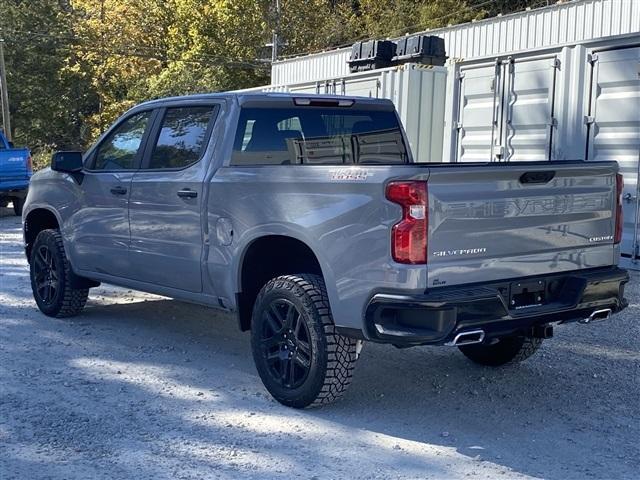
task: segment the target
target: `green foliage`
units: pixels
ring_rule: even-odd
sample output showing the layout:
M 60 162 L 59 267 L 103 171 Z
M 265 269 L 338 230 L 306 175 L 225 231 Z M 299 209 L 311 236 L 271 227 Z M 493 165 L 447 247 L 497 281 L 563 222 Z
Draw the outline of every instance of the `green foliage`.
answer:
M 9 89 L 15 141 L 31 147 L 38 162 L 47 163 L 52 149 L 84 148 L 124 111 L 141 101 L 164 96 L 245 88 L 268 83 L 270 51 L 266 46 L 274 30 L 279 32 L 282 43 L 279 50 L 281 55 L 299 54 L 349 44 L 359 39 L 374 37 L 391 37 L 468 21 L 540 5 L 540 0 L 390 0 L 281 0 L 280 16 L 273 0 L 0 0 L 0 38 L 5 38 Z
M 0 0 L 0 38 L 4 37 L 7 73 L 14 139 L 16 144 L 27 144 L 36 150 L 51 145 L 66 148 L 84 144 L 88 138 L 85 121 L 95 108 L 96 95 L 90 87 L 89 80 L 81 71 L 66 68 L 74 61 L 73 52 L 69 52 L 69 44 L 65 37 L 72 35 L 70 16 L 55 3 L 47 0 L 20 1 L 16 0 Z M 47 32 L 39 36 L 38 32 Z
M 32 155 L 32 160 L 33 170 L 37 171 L 49 166 L 51 162 L 51 158 L 55 150 L 49 148 L 43 147 L 39 147 Z

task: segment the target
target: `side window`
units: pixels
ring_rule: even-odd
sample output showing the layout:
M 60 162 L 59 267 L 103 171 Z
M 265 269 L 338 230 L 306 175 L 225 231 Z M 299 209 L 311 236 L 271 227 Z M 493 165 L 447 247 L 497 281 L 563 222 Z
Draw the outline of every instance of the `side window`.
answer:
M 151 111 L 146 111 L 135 115 L 127 119 L 114 130 L 109 135 L 98 147 L 95 157 L 93 169 L 100 170 L 125 170 L 135 168 L 135 162 L 145 132 L 151 116 Z
M 189 107 L 167 108 L 160 129 L 156 143 L 150 157 L 148 168 L 153 169 L 164 169 L 183 168 L 195 163 L 200 159 L 205 149 L 209 125 L 212 120 L 215 106 L 199 106 L 195 107 Z
M 296 111 L 261 109 L 253 109 L 249 108 L 241 111 L 231 162 L 232 165 L 269 165 L 296 164 L 300 163 L 300 157 L 296 152 L 299 147 L 299 143 L 304 137 L 301 124 L 301 120 Z

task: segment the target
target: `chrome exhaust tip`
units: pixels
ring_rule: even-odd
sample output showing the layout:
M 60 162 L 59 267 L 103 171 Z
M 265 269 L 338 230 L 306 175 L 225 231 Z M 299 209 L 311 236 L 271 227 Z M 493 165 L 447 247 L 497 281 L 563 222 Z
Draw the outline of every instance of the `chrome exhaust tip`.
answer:
M 484 341 L 485 335 L 484 330 L 480 329 L 471 330 L 458 333 L 450 342 L 447 342 L 443 345 L 450 346 L 460 346 L 480 343 Z
M 588 317 L 578 321 L 579 323 L 584 324 L 589 324 L 594 322 L 601 321 L 609 319 L 612 315 L 612 308 L 607 308 L 605 309 L 599 309 L 592 312 Z

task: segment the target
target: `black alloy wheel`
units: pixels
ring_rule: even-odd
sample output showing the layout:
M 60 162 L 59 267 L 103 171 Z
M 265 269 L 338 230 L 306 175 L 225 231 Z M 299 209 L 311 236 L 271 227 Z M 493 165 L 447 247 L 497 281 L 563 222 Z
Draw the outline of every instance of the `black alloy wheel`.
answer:
M 251 344 L 253 357 L 259 375 L 266 388 L 275 399 L 284 405 L 296 408 L 304 408 L 328 404 L 341 397 L 351 382 L 353 371 L 357 357 L 357 341 L 339 334 L 332 317 L 325 285 L 321 276 L 306 273 L 279 276 L 270 280 L 261 289 L 254 303 L 251 327 Z
M 48 306 L 53 304 L 60 289 L 60 279 L 58 269 L 52 253 L 48 245 L 39 245 L 34 256 L 34 280 L 35 286 L 34 290 L 40 301 L 44 304 Z
M 39 310 L 46 315 L 59 318 L 76 316 L 83 309 L 88 297 L 89 288 L 78 288 L 72 284 L 72 275 L 71 266 L 65 252 L 62 236 L 58 230 L 48 229 L 39 232 L 33 244 L 30 254 L 30 276 L 33 295 Z
M 274 381 L 284 388 L 292 389 L 297 388 L 303 384 L 307 378 L 311 367 L 312 349 L 308 327 L 302 319 L 301 313 L 293 303 L 286 299 L 278 298 L 273 300 L 263 312 L 262 332 L 260 337 L 262 354 L 268 366 L 268 371 Z

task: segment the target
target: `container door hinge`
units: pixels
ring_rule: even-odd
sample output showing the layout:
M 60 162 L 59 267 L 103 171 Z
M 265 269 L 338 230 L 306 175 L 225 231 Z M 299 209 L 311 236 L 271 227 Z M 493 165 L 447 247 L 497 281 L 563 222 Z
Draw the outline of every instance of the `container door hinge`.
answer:
M 590 125 L 594 123 L 595 123 L 595 117 L 586 115 L 584 117 L 584 122 L 586 125 Z
M 456 78 L 459 80 L 461 80 L 465 77 L 465 73 L 460 71 L 458 71 L 457 74 Z
M 561 63 L 560 59 L 556 58 L 553 58 L 551 62 L 551 67 L 554 68 L 559 69 L 561 65 Z
M 548 125 L 552 127 L 557 127 L 557 125 L 558 123 L 556 118 L 555 117 L 551 117 L 549 120 Z
M 596 53 L 592 53 L 587 55 L 588 62 L 593 65 L 594 63 L 598 61 L 598 56 Z

